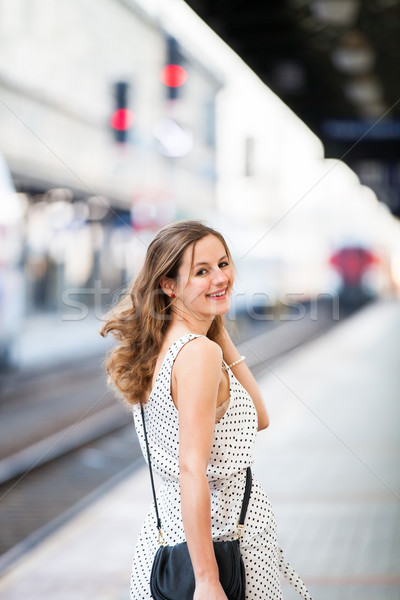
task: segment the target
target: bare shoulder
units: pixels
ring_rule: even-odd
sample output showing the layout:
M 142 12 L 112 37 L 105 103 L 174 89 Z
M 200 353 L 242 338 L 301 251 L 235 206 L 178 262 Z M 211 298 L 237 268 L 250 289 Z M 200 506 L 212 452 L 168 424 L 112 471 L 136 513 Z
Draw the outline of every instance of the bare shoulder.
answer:
M 212 369 L 220 372 L 223 354 L 220 346 L 215 342 L 204 336 L 200 336 L 191 340 L 185 344 L 179 352 L 175 361 L 176 365 L 176 375 L 182 372 L 186 372 L 195 365 L 199 368 Z

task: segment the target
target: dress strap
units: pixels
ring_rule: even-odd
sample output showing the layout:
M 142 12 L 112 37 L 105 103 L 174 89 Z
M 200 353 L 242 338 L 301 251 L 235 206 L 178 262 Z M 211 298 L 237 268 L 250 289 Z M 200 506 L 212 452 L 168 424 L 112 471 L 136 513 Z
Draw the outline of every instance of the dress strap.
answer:
M 208 337 L 201 334 L 188 333 L 179 338 L 171 345 L 166 354 L 160 372 L 166 366 L 165 363 L 167 363 L 171 371 L 176 357 L 185 344 L 191 340 L 198 337 Z M 227 363 L 222 359 L 221 368 L 229 373 L 229 367 Z
M 197 337 L 207 337 L 200 334 L 188 333 L 181 337 L 172 344 L 166 354 L 171 362 L 171 366 L 179 352 L 186 343 L 193 339 Z

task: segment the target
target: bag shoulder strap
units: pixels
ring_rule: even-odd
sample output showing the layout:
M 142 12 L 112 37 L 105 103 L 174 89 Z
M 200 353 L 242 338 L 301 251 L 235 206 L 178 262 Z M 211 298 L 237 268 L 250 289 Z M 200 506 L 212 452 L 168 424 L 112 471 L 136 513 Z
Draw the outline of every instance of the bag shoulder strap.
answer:
M 147 454 L 150 477 L 157 521 L 157 528 L 159 533 L 158 540 L 161 545 L 164 545 L 164 539 L 161 526 L 161 520 L 159 514 L 156 496 L 150 453 L 147 435 L 143 405 L 141 405 L 141 411 L 143 428 Z M 244 495 L 238 525 L 237 538 L 239 542 L 242 537 L 244 524 L 251 492 L 252 482 L 252 477 L 251 468 L 248 466 L 246 473 L 246 482 Z
M 151 463 L 149 447 L 147 436 L 147 432 L 145 424 L 144 411 L 142 403 L 141 406 L 141 411 L 143 428 L 147 454 L 149 470 L 151 483 L 154 502 L 157 520 L 157 528 L 159 532 L 159 537 L 158 535 L 159 542 L 163 545 L 164 541 L 161 526 L 161 520 L 159 514 L 154 483 L 154 481 Z

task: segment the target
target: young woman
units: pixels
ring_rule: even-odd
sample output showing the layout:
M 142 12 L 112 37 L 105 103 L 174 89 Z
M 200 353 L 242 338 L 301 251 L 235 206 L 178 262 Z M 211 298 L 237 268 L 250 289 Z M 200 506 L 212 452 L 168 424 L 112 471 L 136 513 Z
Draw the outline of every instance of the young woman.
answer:
M 146 451 L 141 414 L 143 404 L 153 470 L 161 476 L 162 482 L 157 499 L 166 544 L 174 545 L 186 539 L 195 577 L 195 600 L 227 600 L 220 584 L 212 540 L 234 540 L 244 491 L 247 467 L 253 463 L 253 447 L 257 432 L 268 427 L 269 418 L 256 382 L 225 329 L 223 315 L 229 311 L 229 299 L 234 281 L 234 266 L 227 244 L 220 233 L 198 221 L 189 220 L 170 224 L 161 230 L 149 246 L 144 265 L 129 295 L 117 308 L 102 330 L 102 335 L 112 332 L 121 342 L 108 357 L 107 368 L 110 380 L 133 407 L 135 425 L 144 455 Z M 277 541 L 275 521 L 268 497 L 253 474 L 252 489 L 240 548 L 246 571 L 246 600 L 282 599 L 278 569 L 287 576 L 303 598 L 311 598 L 299 577 L 283 559 Z M 152 564 L 158 545 L 158 534 L 153 502 L 145 519 L 134 555 L 131 582 L 131 600 L 147 600 L 151 598 L 149 583 Z

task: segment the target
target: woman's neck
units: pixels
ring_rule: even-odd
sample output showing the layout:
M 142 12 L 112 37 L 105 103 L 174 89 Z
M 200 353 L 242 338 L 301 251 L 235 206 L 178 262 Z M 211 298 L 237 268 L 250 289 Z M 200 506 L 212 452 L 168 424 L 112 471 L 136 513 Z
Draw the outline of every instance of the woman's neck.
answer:
M 209 329 L 212 324 L 212 318 L 207 319 L 205 318 L 201 319 L 201 320 L 191 315 L 190 317 L 183 317 L 180 315 L 172 314 L 172 318 L 167 330 L 166 334 L 169 338 L 172 332 L 174 332 L 173 336 L 175 336 L 175 333 L 179 335 L 184 335 L 187 333 L 192 333 L 202 335 L 206 335 Z

